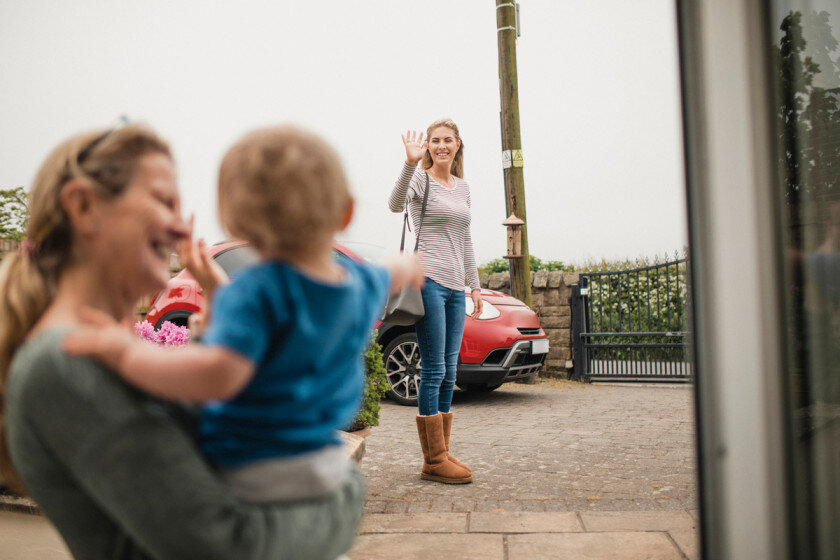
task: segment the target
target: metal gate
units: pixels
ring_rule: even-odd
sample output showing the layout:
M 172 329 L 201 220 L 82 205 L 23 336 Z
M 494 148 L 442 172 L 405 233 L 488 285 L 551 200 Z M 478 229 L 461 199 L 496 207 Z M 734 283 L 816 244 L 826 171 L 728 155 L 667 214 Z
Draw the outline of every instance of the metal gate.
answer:
M 574 377 L 579 380 L 662 381 L 674 382 L 692 381 L 693 369 L 688 350 L 687 313 L 686 258 L 664 263 L 618 271 L 582 273 L 578 284 L 572 287 L 570 302 L 572 310 L 572 331 L 574 351 Z

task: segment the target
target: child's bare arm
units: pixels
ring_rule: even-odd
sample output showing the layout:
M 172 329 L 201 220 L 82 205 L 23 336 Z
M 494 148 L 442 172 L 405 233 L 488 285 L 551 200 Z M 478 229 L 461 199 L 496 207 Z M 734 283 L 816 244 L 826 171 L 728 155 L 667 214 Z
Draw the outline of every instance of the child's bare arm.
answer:
M 384 263 L 384 267 L 389 270 L 391 277 L 390 293 L 395 293 L 407 286 L 412 286 L 418 289 L 422 288 L 425 281 L 425 270 L 416 254 L 403 254 L 389 259 Z
M 179 348 L 168 348 L 151 345 L 139 339 L 127 329 L 103 313 L 93 310 L 85 310 L 83 317 L 86 324 L 80 329 L 67 335 L 63 344 L 64 351 L 72 355 L 86 355 L 98 359 L 132 385 L 155 396 L 169 400 L 203 401 L 230 398 L 236 395 L 253 376 L 255 367 L 252 361 L 232 351 L 219 347 L 210 347 L 197 345 Z

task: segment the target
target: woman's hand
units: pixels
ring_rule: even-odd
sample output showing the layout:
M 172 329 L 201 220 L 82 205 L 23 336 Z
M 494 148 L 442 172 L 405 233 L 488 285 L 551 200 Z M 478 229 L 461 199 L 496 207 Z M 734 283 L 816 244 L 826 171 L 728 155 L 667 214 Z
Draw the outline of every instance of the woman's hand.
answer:
M 423 141 L 423 133 L 416 131 L 407 131 L 405 135 L 401 135 L 406 151 L 406 163 L 412 166 L 416 166 L 422 158 L 428 148 L 428 143 Z
M 470 318 L 477 319 L 481 314 L 483 310 L 483 301 L 481 297 L 481 293 L 479 289 L 476 289 L 471 291 L 471 296 L 474 306 L 474 311 Z

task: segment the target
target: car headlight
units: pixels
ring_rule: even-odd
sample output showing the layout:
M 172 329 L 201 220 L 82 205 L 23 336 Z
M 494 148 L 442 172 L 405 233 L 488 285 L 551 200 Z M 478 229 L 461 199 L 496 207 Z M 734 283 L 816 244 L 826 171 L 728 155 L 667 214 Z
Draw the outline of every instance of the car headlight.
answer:
M 500 310 L 488 302 L 483 300 L 482 314 L 476 319 L 483 320 L 493 319 L 499 317 L 501 314 Z M 466 308 L 465 309 L 466 316 L 471 316 L 474 310 L 474 304 L 472 298 L 468 295 L 465 299 Z

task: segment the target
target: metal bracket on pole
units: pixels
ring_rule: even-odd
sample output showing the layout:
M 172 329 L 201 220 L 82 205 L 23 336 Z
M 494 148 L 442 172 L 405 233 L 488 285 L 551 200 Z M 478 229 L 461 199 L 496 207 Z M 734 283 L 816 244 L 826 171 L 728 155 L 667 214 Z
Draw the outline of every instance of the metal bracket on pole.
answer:
M 515 10 L 515 26 L 508 26 L 497 28 L 497 32 L 505 30 L 512 30 L 516 31 L 517 37 L 521 37 L 520 18 L 520 5 L 517 1 L 512 3 L 504 3 L 496 5 L 496 9 L 508 7 L 513 7 Z

